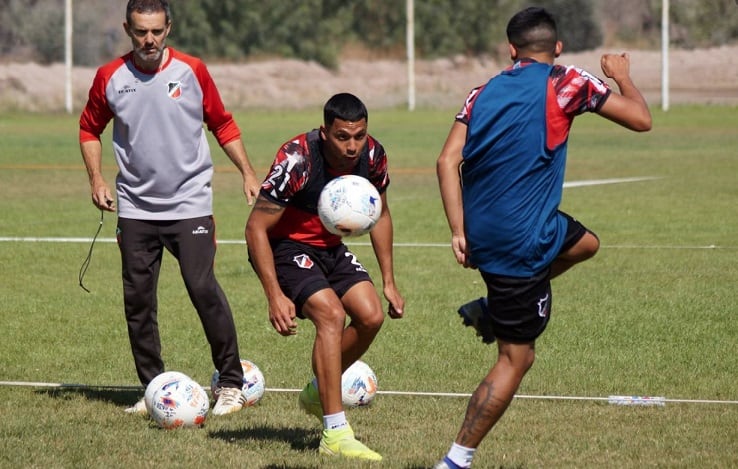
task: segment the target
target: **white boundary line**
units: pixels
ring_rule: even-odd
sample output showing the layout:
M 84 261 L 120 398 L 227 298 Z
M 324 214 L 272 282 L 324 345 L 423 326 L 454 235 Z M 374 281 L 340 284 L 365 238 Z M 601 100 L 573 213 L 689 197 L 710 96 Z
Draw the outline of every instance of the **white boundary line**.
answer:
M 0 386 L 32 387 L 37 388 L 62 389 L 117 390 L 143 390 L 143 386 L 127 385 L 93 385 L 66 383 L 15 381 L 0 381 Z M 408 396 L 435 397 L 466 398 L 471 397 L 471 393 L 422 392 L 406 391 L 385 391 L 379 390 L 377 394 L 385 395 Z M 607 402 L 611 397 L 579 396 L 539 395 L 521 395 L 517 394 L 513 397 L 520 399 L 543 400 L 601 401 Z M 665 398 L 662 402 L 673 403 L 687 403 L 710 404 L 738 405 L 738 401 L 724 400 L 694 399 L 669 399 Z M 265 388 L 265 392 L 296 393 L 302 389 L 282 388 Z
M 643 176 L 641 177 L 615 178 L 588 180 L 564 182 L 563 188 L 580 187 L 598 185 L 623 183 L 662 179 L 658 176 Z M 82 243 L 88 243 L 92 242 L 92 238 L 71 237 L 0 237 L 0 242 L 31 242 Z M 442 243 L 397 243 L 393 246 L 402 247 L 448 247 L 450 244 Z M 245 245 L 245 240 L 217 240 L 217 243 L 222 245 L 233 244 Z M 112 243 L 116 242 L 116 238 L 99 238 L 96 242 L 105 243 Z M 347 245 L 363 246 L 370 246 L 371 244 L 367 242 L 347 243 Z M 694 249 L 717 248 L 717 246 L 694 247 L 689 247 L 686 249 Z
M 661 177 L 655 176 L 647 176 L 643 177 L 616 178 L 593 180 L 587 180 L 566 182 L 563 184 L 563 188 L 583 187 L 588 186 L 622 183 L 643 181 L 661 179 Z
M 713 250 L 738 249 L 738 246 L 698 245 L 686 245 L 682 246 L 674 245 L 637 245 L 601 245 L 600 248 L 621 249 L 646 249 L 699 250 Z M 0 242 L 33 243 L 82 243 L 87 244 L 92 242 L 92 238 L 74 237 L 0 237 Z M 450 243 L 394 243 L 394 247 L 411 248 L 450 248 Z M 220 239 L 216 241 L 218 245 L 246 245 L 245 240 L 236 240 Z M 116 238 L 97 238 L 96 243 L 116 243 Z M 345 242 L 349 246 L 371 246 L 370 242 Z

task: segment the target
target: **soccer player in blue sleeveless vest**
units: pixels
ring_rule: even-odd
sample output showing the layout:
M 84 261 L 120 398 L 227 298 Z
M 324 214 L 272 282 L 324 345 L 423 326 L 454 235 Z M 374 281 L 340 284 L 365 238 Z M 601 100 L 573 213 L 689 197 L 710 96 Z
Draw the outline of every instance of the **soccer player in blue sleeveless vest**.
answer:
M 214 275 L 215 235 L 212 202 L 213 162 L 203 126 L 203 121 L 241 174 L 247 203 L 251 204 L 258 193 L 259 184 L 241 139 L 240 131 L 231 114 L 225 110 L 218 91 L 204 63 L 198 59 L 166 46 L 166 40 L 171 28 L 170 9 L 166 0 L 129 0 L 123 29 L 132 41 L 132 51 L 99 68 L 90 89 L 88 101 L 80 117 L 79 141 L 90 184 L 93 204 L 101 210 L 118 213 L 117 238 L 122 260 L 124 303 L 130 343 L 138 376 L 144 386 L 164 370 L 158 326 L 157 280 L 165 247 L 177 260 L 190 298 L 196 309 L 211 348 L 213 362 L 219 373 L 219 396 L 213 411 L 216 416 L 241 410 L 243 403 L 241 392 L 243 376 L 234 321 L 227 299 Z M 112 119 L 113 150 L 119 170 L 116 180 L 116 202 L 101 170 L 102 151 L 101 134 Z M 126 410 L 130 413 L 146 414 L 143 398 Z
M 513 64 L 483 85 L 472 90 L 456 118 L 437 161 L 437 172 L 444 209 L 451 232 L 452 249 L 457 262 L 465 267 L 478 269 L 487 287 L 487 296 L 461 306 L 459 310 L 465 324 L 475 327 L 485 343 L 498 343 L 497 361 L 475 391 L 469 403 L 463 423 L 452 446 L 437 468 L 468 468 L 479 444 L 504 413 L 535 357 L 535 342 L 549 322 L 552 302 L 550 280 L 595 254 L 599 248 L 598 236 L 560 210 L 569 130 L 574 117 L 585 112 L 593 112 L 634 131 L 648 131 L 653 122 L 647 104 L 630 77 L 630 62 L 627 54 L 604 54 L 601 59 L 602 72 L 617 84 L 619 93 L 594 76 L 579 68 L 553 64 L 562 50 L 554 18 L 546 9 L 530 7 L 512 16 L 507 27 L 509 50 Z

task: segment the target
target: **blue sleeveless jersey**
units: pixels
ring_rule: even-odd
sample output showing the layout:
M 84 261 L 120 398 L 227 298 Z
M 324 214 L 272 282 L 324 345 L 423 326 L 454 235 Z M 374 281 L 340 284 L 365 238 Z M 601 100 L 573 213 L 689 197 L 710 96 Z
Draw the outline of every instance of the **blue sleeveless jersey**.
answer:
M 553 149 L 547 148 L 546 106 L 550 83 L 551 64 L 533 63 L 528 65 L 507 70 L 491 79 L 479 92 L 469 116 L 466 145 L 463 150 L 462 188 L 466 235 L 471 251 L 471 260 L 480 270 L 494 274 L 518 277 L 530 276 L 548 267 L 559 253 L 566 233 L 567 221 L 557 212 L 562 195 L 567 143 L 566 138 Z

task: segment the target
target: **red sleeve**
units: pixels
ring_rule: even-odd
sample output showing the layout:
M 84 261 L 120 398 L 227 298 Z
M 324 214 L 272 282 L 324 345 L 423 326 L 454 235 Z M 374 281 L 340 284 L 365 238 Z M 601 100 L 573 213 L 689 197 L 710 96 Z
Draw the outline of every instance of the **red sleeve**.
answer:
M 211 131 L 220 145 L 222 146 L 229 142 L 240 138 L 241 134 L 240 130 L 232 116 L 225 108 L 218 90 L 213 79 L 204 63 L 200 60 L 196 58 L 182 53 L 178 51 L 173 51 L 177 58 L 187 63 L 192 69 L 199 83 L 203 93 L 203 119 L 209 131 Z
M 79 139 L 80 143 L 99 139 L 108 123 L 114 116 L 108 104 L 106 93 L 106 88 L 109 81 L 114 72 L 125 62 L 125 57 L 121 57 L 98 69 L 88 94 L 88 100 L 85 107 L 82 112 L 79 123 Z
M 369 136 L 367 144 L 369 153 L 369 179 L 376 188 L 380 194 L 386 191 L 390 181 L 388 173 L 388 167 L 387 156 L 383 146 L 376 140 L 373 137 Z
M 474 104 L 479 95 L 486 85 L 482 85 L 471 90 L 468 95 L 460 111 L 455 115 L 455 120 L 468 126 Z
M 262 184 L 261 188 L 262 194 L 268 197 L 272 201 L 281 205 L 286 205 L 295 194 L 304 187 L 307 181 L 311 168 L 307 138 L 307 134 L 300 134 L 282 145 L 278 151 L 267 177 Z
M 595 112 L 599 109 L 612 91 L 605 82 L 583 70 L 576 67 L 556 65 L 552 70 L 548 84 L 546 110 L 547 138 L 547 148 L 553 149 L 562 144 L 567 140 L 573 119 L 584 112 Z

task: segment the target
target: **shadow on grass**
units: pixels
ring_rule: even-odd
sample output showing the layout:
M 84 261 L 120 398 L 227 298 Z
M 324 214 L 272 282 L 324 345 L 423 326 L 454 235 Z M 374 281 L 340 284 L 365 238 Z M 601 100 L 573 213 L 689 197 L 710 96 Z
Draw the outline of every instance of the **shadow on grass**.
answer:
M 289 427 L 281 427 L 260 425 L 252 427 L 235 430 L 218 430 L 210 433 L 211 437 L 223 440 L 227 442 L 243 442 L 263 440 L 274 441 L 282 441 L 288 443 L 293 450 L 298 451 L 315 450 L 318 448 L 320 439 L 318 434 L 312 429 Z
M 238 442 L 263 440 L 274 441 L 281 441 L 289 443 L 292 449 L 297 451 L 316 450 L 319 445 L 319 435 L 312 429 L 287 427 L 266 426 L 262 425 L 234 430 L 216 430 L 209 433 L 210 437 L 220 439 L 227 442 Z M 122 386 L 118 387 L 69 384 L 61 384 L 54 388 L 48 389 L 37 389 L 35 393 L 59 400 L 66 400 L 82 396 L 86 399 L 100 401 L 123 407 L 127 407 L 134 404 L 142 395 L 144 388 L 137 386 Z
M 35 391 L 37 394 L 46 395 L 52 398 L 59 399 L 69 399 L 73 396 L 84 396 L 86 399 L 107 402 L 118 406 L 127 407 L 132 405 L 143 396 L 144 388 L 139 386 L 96 386 L 73 384 L 61 384 L 56 387 L 51 389 L 40 389 Z

